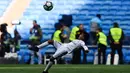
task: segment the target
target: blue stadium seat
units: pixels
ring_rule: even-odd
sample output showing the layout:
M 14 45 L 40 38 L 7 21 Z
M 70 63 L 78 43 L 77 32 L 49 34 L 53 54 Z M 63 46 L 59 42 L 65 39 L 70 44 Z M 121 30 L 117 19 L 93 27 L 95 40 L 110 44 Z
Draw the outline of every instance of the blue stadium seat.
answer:
M 110 48 L 106 50 L 106 55 L 110 54 L 111 53 L 111 49 Z
M 29 50 L 25 49 L 19 49 L 21 50 L 17 52 L 18 54 L 19 63 L 24 63 L 24 64 L 28 62 L 30 59 L 31 52 Z
M 87 55 L 88 56 L 94 56 L 94 50 L 92 48 Z
M 87 56 L 87 62 L 89 62 L 93 63 L 94 60 L 94 56 Z
M 12 0 L 0 0 L 0 16 L 2 16 L 6 9 L 8 7 Z
M 40 52 L 43 56 L 45 53 L 46 52 L 55 52 L 56 50 L 53 45 L 49 45 L 45 47 L 43 47 L 40 51 Z
M 130 63 L 130 56 L 126 56 L 125 58 L 125 62 L 128 63 Z
M 130 56 L 130 50 L 128 49 L 123 53 L 127 56 Z

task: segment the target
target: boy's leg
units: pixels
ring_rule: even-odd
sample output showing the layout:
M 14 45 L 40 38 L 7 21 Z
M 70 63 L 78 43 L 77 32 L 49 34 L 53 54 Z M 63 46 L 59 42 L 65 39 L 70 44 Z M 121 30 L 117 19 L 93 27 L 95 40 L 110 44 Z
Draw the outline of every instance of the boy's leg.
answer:
M 67 52 L 64 48 L 61 47 L 61 48 L 57 50 L 53 56 L 51 57 L 49 62 L 43 72 L 44 73 L 48 73 L 48 71 L 51 67 L 53 64 L 54 60 L 68 53 Z
M 54 57 L 51 57 L 49 62 L 45 68 L 43 72 L 44 73 L 48 73 L 48 71 L 51 67 L 52 66 L 55 59 Z
M 41 48 L 50 44 L 53 44 L 53 40 L 49 40 L 37 46 L 37 48 Z

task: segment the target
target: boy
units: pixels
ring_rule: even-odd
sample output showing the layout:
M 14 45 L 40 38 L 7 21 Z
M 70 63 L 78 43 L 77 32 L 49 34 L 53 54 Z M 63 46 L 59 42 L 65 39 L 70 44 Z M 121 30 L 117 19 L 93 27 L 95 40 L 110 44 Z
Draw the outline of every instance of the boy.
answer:
M 46 41 L 48 42 L 43 43 L 40 45 L 36 47 L 38 49 L 49 44 L 53 44 L 57 49 L 57 50 L 54 54 L 50 59 L 49 63 L 48 64 L 44 70 L 43 73 L 48 73 L 48 71 L 51 67 L 53 65 L 53 61 L 58 58 L 62 57 L 62 56 L 67 54 L 68 53 L 72 53 L 74 49 L 75 51 L 76 48 L 83 47 L 86 53 L 90 52 L 89 51 L 88 48 L 85 44 L 84 41 L 81 40 L 84 40 L 86 35 L 82 33 L 79 37 L 78 39 L 66 44 L 62 44 L 58 42 L 52 40 Z

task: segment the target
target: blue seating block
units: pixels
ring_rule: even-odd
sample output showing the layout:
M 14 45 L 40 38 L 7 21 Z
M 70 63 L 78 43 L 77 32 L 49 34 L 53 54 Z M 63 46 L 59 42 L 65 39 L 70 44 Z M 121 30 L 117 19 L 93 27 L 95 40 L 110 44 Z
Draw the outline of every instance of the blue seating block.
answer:
M 30 59 L 31 52 L 29 50 L 25 49 L 19 49 L 21 50 L 17 52 L 18 54 L 19 63 L 24 63 L 24 64 L 28 62 Z
M 87 62 L 91 62 L 91 64 L 94 60 L 94 56 L 87 56 Z

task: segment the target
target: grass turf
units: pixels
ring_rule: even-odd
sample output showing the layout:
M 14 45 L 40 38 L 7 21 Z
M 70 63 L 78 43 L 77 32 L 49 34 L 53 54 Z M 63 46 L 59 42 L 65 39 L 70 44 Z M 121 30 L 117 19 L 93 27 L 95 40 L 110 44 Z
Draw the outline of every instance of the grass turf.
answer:
M 130 73 L 130 65 L 124 65 L 112 66 L 114 65 L 109 66 L 103 65 L 53 65 L 53 66 L 49 71 L 49 73 Z M 44 65 L 0 65 L 0 73 L 42 73 L 42 72 L 45 67 Z

